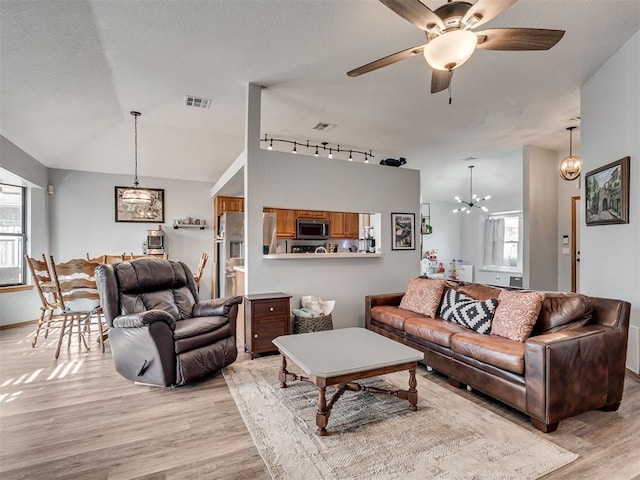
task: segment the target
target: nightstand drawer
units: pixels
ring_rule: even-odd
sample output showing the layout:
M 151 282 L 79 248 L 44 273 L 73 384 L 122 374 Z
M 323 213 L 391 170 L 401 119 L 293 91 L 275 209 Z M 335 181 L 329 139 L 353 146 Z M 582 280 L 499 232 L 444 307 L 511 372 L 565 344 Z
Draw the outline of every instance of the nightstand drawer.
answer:
M 253 307 L 254 318 L 282 317 L 290 315 L 289 308 L 289 299 L 279 299 L 275 300 L 260 302 L 254 302 Z

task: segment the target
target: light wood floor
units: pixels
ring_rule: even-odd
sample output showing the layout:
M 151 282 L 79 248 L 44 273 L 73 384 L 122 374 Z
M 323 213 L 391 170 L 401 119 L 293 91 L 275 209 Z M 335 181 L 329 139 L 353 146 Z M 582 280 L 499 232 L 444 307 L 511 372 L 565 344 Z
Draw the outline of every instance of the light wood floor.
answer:
M 134 385 L 115 373 L 107 344 L 107 353 L 101 354 L 93 337 L 91 352 L 81 352 L 74 343 L 69 351 L 64 348 L 57 362 L 53 359 L 54 345 L 49 341 L 32 350 L 29 337 L 34 326 L 0 330 L 0 479 L 140 479 L 151 480 L 176 479 L 269 479 L 268 475 L 221 374 L 195 385 L 172 389 L 160 389 Z M 591 412 L 561 422 L 557 432 L 540 436 L 581 455 L 577 461 L 545 477 L 551 479 L 640 479 L 640 383 L 627 376 L 622 406 L 617 413 Z M 480 394 L 450 387 L 444 377 L 421 368 L 419 374 L 497 413 L 534 433 L 527 417 Z M 250 361 L 242 356 L 238 361 Z

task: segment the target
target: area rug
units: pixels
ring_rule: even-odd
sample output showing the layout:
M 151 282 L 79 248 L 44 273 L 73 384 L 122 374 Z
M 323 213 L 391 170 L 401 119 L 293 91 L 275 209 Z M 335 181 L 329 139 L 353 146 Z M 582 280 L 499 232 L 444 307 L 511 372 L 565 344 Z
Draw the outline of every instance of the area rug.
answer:
M 420 376 L 418 380 L 419 403 L 417 412 L 411 412 L 406 401 L 389 396 L 364 392 L 346 392 L 333 407 L 327 428 L 329 434 L 323 438 L 316 435 L 315 414 L 317 403 L 317 390 L 315 385 L 305 382 L 288 382 L 289 388 L 281 389 L 278 381 L 279 357 L 271 356 L 248 362 L 236 363 L 226 368 L 223 373 L 235 401 L 272 478 L 297 480 L 328 479 L 536 479 L 575 460 L 578 456 L 530 432 Z M 408 372 L 399 372 L 362 381 L 383 388 L 407 389 Z M 331 397 L 334 390 L 327 388 L 327 399 Z M 296 372 L 293 363 L 289 370 Z

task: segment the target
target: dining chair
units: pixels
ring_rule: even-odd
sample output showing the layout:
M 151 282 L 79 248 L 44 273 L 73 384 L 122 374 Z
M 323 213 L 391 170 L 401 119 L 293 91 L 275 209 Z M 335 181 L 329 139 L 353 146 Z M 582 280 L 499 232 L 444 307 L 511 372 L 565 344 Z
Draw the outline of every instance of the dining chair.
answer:
M 100 263 L 108 264 L 112 264 L 124 261 L 125 259 L 125 255 L 124 253 L 120 255 L 104 255 L 104 261 Z
M 86 256 L 87 260 L 91 262 L 100 263 L 100 264 L 105 263 L 106 257 L 106 255 L 100 255 L 96 257 L 90 257 L 89 253 L 87 253 Z
M 104 334 L 102 323 L 100 300 L 95 279 L 95 270 L 101 263 L 89 261 L 85 259 L 73 259 L 67 262 L 56 263 L 53 256 L 49 256 L 55 291 L 61 306 L 60 314 L 63 318 L 61 329 L 55 354 L 55 359 L 59 357 L 61 347 L 64 336 L 68 336 L 68 348 L 75 330 L 79 344 L 83 344 L 88 351 L 89 347 L 85 338 L 85 332 L 90 332 L 90 324 L 92 316 L 97 318 L 98 332 L 98 341 L 104 354 Z
M 35 332 L 32 341 L 32 347 L 36 346 L 41 331 L 44 326 L 44 338 L 48 338 L 50 326 L 55 322 L 63 318 L 55 312 L 63 309 L 57 297 L 52 277 L 44 254 L 42 254 L 42 261 L 25 254 L 25 259 L 37 290 L 41 302 L 40 313 Z
M 196 286 L 199 291 L 199 287 L 200 283 L 208 258 L 208 254 L 205 252 L 203 252 L 200 258 L 199 264 L 195 273 L 194 278 L 196 285 Z

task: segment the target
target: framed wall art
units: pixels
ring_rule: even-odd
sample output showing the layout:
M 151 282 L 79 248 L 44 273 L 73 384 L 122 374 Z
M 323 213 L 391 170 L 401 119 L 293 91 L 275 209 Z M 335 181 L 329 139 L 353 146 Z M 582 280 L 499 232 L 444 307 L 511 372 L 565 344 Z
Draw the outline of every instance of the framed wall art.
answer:
M 130 187 L 115 186 L 115 222 L 122 222 L 157 223 L 164 223 L 164 190 L 160 189 L 144 188 L 151 192 L 152 200 L 150 205 L 137 205 L 127 204 L 122 201 L 122 193 Z
M 415 213 L 391 213 L 392 233 L 392 250 L 415 250 Z
M 585 215 L 586 225 L 599 225 L 629 223 L 629 196 L 630 180 L 629 176 L 630 162 L 630 157 L 625 157 L 619 160 L 600 167 L 585 174 L 586 187 Z

